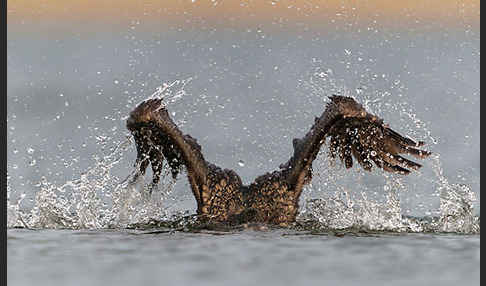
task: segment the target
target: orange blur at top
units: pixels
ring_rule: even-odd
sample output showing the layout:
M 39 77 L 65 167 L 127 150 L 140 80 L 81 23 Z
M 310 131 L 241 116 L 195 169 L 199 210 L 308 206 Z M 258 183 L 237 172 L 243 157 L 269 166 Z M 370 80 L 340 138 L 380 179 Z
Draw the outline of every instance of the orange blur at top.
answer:
M 336 21 L 342 21 L 358 26 L 373 23 L 378 25 L 395 26 L 438 24 L 442 26 L 479 26 L 480 16 L 480 0 L 467 1 L 439 0 L 409 0 L 405 1 L 385 0 L 351 1 L 322 0 L 282 1 L 253 0 L 247 1 L 223 0 L 160 0 L 145 1 L 125 0 L 79 0 L 75 1 L 65 0 L 8 0 L 7 7 L 8 25 L 15 25 L 21 23 L 58 22 L 89 23 L 115 25 L 128 23 L 133 20 L 137 20 L 154 23 L 187 24 L 197 19 L 198 25 L 205 24 L 214 25 L 237 26 L 275 24 L 300 23 L 312 28 L 325 26 Z

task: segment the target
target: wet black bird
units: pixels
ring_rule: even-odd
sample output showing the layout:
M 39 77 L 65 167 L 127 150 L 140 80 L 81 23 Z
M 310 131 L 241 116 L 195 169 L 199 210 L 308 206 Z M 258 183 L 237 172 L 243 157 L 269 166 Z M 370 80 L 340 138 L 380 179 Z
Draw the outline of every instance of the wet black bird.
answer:
M 183 167 L 185 167 L 192 192 L 197 202 L 197 215 L 203 220 L 215 222 L 234 223 L 257 222 L 284 225 L 295 221 L 298 211 L 299 198 L 304 186 L 310 182 L 312 177 L 312 163 L 316 157 L 322 144 L 328 139 L 329 150 L 331 157 L 339 157 L 347 168 L 352 168 L 354 158 L 366 171 L 371 171 L 374 165 L 386 171 L 407 175 L 411 169 L 416 170 L 422 166 L 399 155 L 408 154 L 421 159 L 429 156 L 430 152 L 416 149 L 424 144 L 402 136 L 388 127 L 381 118 L 369 113 L 352 98 L 333 95 L 321 116 L 315 118 L 315 122 L 307 134 L 302 138 L 293 139 L 294 153 L 287 162 L 281 165 L 279 170 L 259 176 L 248 186 L 243 185 L 241 179 L 233 170 L 223 169 L 205 160 L 200 146 L 194 138 L 187 134 L 183 134 L 171 118 L 162 99 L 149 99 L 141 103 L 131 112 L 127 122 L 127 127 L 134 136 L 137 150 L 137 167 L 142 175 L 150 163 L 153 171 L 153 185 L 159 183 L 164 158 L 167 162 L 175 179 Z

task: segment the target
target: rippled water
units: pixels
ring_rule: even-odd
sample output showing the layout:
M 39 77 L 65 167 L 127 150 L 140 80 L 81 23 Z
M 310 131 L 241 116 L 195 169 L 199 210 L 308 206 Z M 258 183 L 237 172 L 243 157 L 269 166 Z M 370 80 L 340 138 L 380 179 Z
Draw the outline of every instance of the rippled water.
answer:
M 8 285 L 32 285 L 42 281 L 43 285 L 226 285 L 247 285 L 256 283 L 262 285 L 467 285 L 480 285 L 480 236 L 421 234 L 368 234 L 337 236 L 326 234 L 313 234 L 283 230 L 261 231 L 248 230 L 231 233 L 212 232 L 194 233 L 175 232 L 155 233 L 140 231 L 100 231 L 44 230 L 34 231 L 13 229 L 8 231 Z

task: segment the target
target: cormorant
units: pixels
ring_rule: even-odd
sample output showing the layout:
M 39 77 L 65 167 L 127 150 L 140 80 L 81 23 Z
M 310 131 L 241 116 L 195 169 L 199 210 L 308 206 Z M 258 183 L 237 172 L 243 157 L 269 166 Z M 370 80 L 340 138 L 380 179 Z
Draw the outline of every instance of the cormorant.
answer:
M 132 111 L 127 121 L 127 127 L 134 137 L 137 150 L 137 175 L 143 175 L 150 162 L 153 172 L 152 186 L 158 184 L 165 158 L 175 179 L 183 167 L 185 167 L 192 192 L 197 202 L 197 214 L 199 218 L 211 222 L 235 224 L 250 222 L 286 225 L 295 221 L 299 207 L 299 198 L 304 186 L 310 182 L 312 177 L 312 164 L 322 146 L 329 137 L 329 150 L 331 157 L 339 157 L 347 168 L 352 168 L 353 156 L 365 170 L 372 171 L 373 164 L 391 173 L 408 174 L 411 169 L 417 170 L 422 166 L 399 155 L 403 153 L 410 154 L 417 158 L 426 158 L 431 152 L 416 149 L 424 144 L 402 136 L 388 127 L 381 118 L 369 113 L 358 103 L 353 98 L 333 95 L 321 116 L 315 118 L 314 124 L 303 138 L 293 138 L 293 156 L 284 164 L 280 165 L 280 170 L 257 177 L 249 186 L 243 185 L 241 179 L 233 170 L 223 169 L 205 160 L 200 146 L 194 138 L 182 132 L 172 120 L 162 99 L 156 98 L 145 100 Z

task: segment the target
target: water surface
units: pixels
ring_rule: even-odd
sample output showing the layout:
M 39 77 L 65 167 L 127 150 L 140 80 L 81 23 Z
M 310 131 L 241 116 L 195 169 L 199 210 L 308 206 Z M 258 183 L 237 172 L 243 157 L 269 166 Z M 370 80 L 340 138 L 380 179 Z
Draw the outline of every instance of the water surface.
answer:
M 324 234 L 315 235 L 287 230 L 260 231 L 248 230 L 227 234 L 219 232 L 193 233 L 176 232 L 156 233 L 129 230 L 104 231 L 40 230 L 36 231 L 12 229 L 8 231 L 8 285 L 38 285 L 39 280 L 44 285 L 248 285 L 256 283 L 260 285 L 468 285 L 480 285 L 480 237 L 476 235 L 430 234 L 369 234 L 336 236 Z

